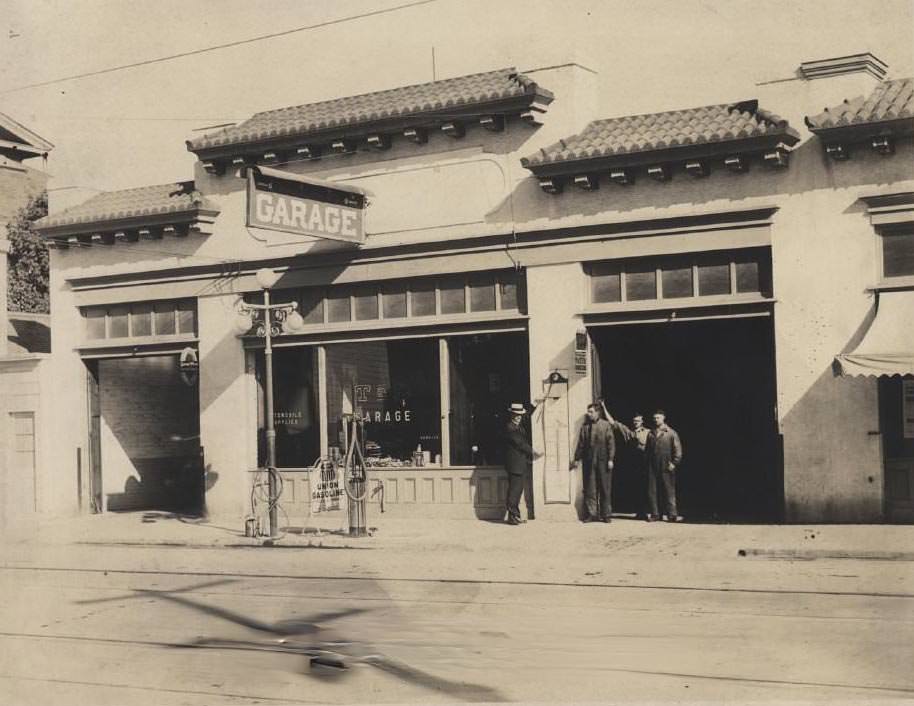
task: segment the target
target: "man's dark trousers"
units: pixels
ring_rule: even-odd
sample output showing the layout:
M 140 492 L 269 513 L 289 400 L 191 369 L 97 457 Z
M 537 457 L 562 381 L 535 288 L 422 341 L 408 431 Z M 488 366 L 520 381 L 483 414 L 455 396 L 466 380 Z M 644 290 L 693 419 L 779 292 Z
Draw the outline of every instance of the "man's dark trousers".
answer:
M 520 520 L 520 515 L 519 502 L 524 489 L 525 479 L 523 474 L 507 473 L 508 485 L 506 499 L 506 507 L 509 520 Z
M 611 500 L 612 470 L 604 468 L 604 470 L 594 469 L 594 465 L 586 461 L 583 464 L 583 479 L 585 506 L 585 515 L 594 519 L 601 519 L 610 518 L 612 513 Z
M 675 471 L 664 471 L 648 468 L 647 472 L 648 484 L 647 492 L 648 498 L 649 514 L 659 517 L 658 506 L 658 484 L 662 487 L 664 495 L 666 514 L 670 516 L 678 516 L 676 496 L 676 484 Z

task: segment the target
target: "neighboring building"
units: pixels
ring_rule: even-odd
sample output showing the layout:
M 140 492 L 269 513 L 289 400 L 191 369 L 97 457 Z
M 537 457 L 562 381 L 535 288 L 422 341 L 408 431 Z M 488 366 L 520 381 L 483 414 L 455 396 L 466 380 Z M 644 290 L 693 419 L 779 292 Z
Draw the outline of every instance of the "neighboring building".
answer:
M 198 159 L 194 181 L 104 194 L 42 221 L 40 229 L 51 242 L 56 441 L 46 508 L 56 511 L 85 507 L 197 507 L 238 520 L 249 511 L 253 472 L 263 461 L 263 342 L 247 322 L 237 330 L 240 301 L 259 297 L 255 272 L 266 266 L 279 273 L 273 300 L 297 302 L 304 324 L 274 341 L 274 392 L 279 466 L 285 470 L 284 508 L 292 517 L 305 517 L 318 486 L 314 460 L 339 453 L 339 417 L 356 411 L 366 422 L 373 491 L 381 486 L 388 511 L 408 515 L 499 516 L 503 501 L 500 436 L 508 403 L 540 401 L 531 419 L 534 445 L 546 452 L 534 465 L 531 487 L 536 517 L 572 518 L 580 499 L 580 476 L 567 471 L 571 444 L 587 403 L 598 394 L 620 418 L 662 406 L 687 448 L 680 481 L 683 508 L 695 518 L 870 522 L 907 517 L 890 474 L 910 460 L 910 443 L 881 448 L 878 382 L 835 375 L 835 355 L 851 353 L 865 331 L 881 288 L 907 282 L 910 240 L 892 240 L 886 278 L 875 270 L 875 247 L 886 240 L 878 216 L 887 208 L 902 224 L 913 192 L 910 81 L 883 82 L 885 66 L 871 55 L 804 64 L 795 80 L 758 88 L 761 98 L 656 114 L 594 120 L 595 75 L 574 64 L 520 73 L 509 69 L 262 113 L 241 124 L 188 142 Z M 826 122 L 802 121 L 851 86 L 894 97 L 854 134 L 854 158 L 843 164 L 816 133 Z M 642 480 L 618 469 L 616 509 L 639 511 Z M 319 192 L 337 204 L 319 208 L 285 202 Z M 181 369 L 179 355 L 190 347 L 199 359 L 199 376 Z M 358 242 L 355 212 L 367 196 L 366 240 Z
M 28 159 L 46 156 L 53 146 L 7 116 L 0 114 L 0 528 L 31 518 L 38 509 L 38 486 L 41 481 L 39 442 L 43 440 L 39 434 L 41 428 L 46 434 L 49 427 L 42 422 L 44 409 L 41 403 L 42 362 L 50 351 L 49 316 L 7 311 L 7 257 L 10 245 L 7 239 L 6 225 L 31 198 L 45 190 L 47 174 L 23 164 Z
M 0 112 L 0 226 L 5 226 L 28 201 L 32 197 L 46 190 L 47 174 L 26 164 L 26 161 L 38 157 L 45 159 L 48 153 L 53 149 L 53 145 L 4 114 Z M 5 236 L 5 227 L 1 235 Z

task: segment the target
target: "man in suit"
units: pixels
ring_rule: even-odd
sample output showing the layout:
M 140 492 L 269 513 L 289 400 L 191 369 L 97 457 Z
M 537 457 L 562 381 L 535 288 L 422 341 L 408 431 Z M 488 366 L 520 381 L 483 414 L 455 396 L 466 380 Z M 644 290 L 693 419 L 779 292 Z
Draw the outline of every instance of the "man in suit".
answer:
M 532 460 L 541 457 L 541 453 L 534 451 L 528 440 L 527 435 L 522 423 L 526 410 L 522 403 L 512 403 L 509 409 L 510 417 L 504 433 L 505 447 L 505 467 L 508 479 L 508 487 L 506 499 L 507 524 L 518 525 L 524 522 L 520 517 L 519 503 L 524 487 L 525 479 L 529 472 Z
M 600 403 L 595 402 L 587 407 L 587 417 L 580 431 L 574 456 L 569 466 L 570 471 L 580 461 L 583 467 L 583 474 L 585 513 L 584 522 L 601 521 L 607 523 L 611 522 L 611 494 L 612 476 L 615 454 L 615 442 L 612 425 L 602 416 Z

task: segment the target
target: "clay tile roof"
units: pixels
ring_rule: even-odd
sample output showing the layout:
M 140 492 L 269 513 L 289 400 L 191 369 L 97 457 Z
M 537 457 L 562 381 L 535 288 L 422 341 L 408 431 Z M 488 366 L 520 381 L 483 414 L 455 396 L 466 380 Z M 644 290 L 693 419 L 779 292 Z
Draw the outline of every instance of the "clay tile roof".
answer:
M 124 190 L 101 193 L 80 204 L 53 215 L 45 217 L 36 222 L 37 229 L 41 230 L 65 226 L 131 219 L 141 219 L 147 216 L 155 216 L 209 210 L 218 212 L 218 208 L 212 205 L 195 190 L 193 181 L 147 186 Z
M 914 78 L 904 78 L 881 82 L 867 97 L 860 96 L 852 100 L 846 100 L 841 104 L 832 108 L 826 108 L 821 114 L 806 117 L 806 124 L 814 133 L 832 129 L 855 126 L 861 126 L 907 119 L 914 121 Z
M 742 142 L 756 138 L 778 138 L 788 144 L 794 144 L 800 137 L 784 119 L 758 107 L 756 100 L 738 103 L 707 106 L 695 108 L 598 120 L 590 123 L 581 133 L 564 139 L 521 160 L 524 166 L 530 168 L 537 166 L 659 151 L 667 151 L 713 143 Z
M 349 128 L 384 120 L 429 115 L 458 109 L 463 110 L 513 98 L 539 95 L 551 100 L 552 95 L 512 67 L 499 70 L 431 82 L 258 113 L 243 123 L 187 141 L 188 149 L 195 152 L 210 148 L 261 141 L 285 137 L 302 137 L 327 130 Z

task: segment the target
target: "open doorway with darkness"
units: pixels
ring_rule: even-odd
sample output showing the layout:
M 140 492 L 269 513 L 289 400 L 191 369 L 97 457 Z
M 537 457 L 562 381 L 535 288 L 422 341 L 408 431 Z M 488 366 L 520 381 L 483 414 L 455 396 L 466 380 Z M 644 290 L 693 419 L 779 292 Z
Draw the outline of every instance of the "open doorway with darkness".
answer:
M 197 377 L 182 374 L 178 355 L 151 355 L 142 357 L 100 359 L 90 363 L 91 387 L 96 385 L 97 397 L 94 402 L 90 393 L 90 437 L 99 468 L 93 491 L 104 496 L 104 509 L 109 511 L 132 510 L 158 510 L 200 515 L 204 510 L 204 472 L 199 430 L 199 398 Z
M 776 418 L 776 387 L 772 319 L 763 317 L 623 324 L 591 327 L 590 332 L 597 355 L 602 395 L 614 416 L 630 425 L 633 414 L 643 413 L 646 425 L 651 425 L 651 415 L 658 407 L 666 412 L 668 424 L 680 433 L 685 456 L 677 475 L 679 509 L 689 520 L 770 521 L 779 520 L 783 494 L 782 453 Z M 619 512 L 641 513 L 644 509 L 646 481 L 622 456 L 613 477 L 614 508 Z

